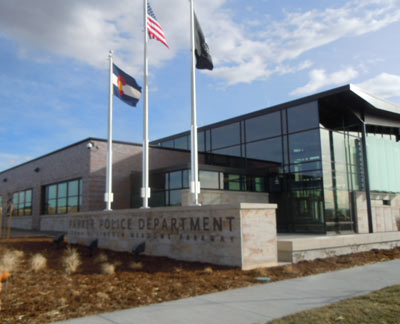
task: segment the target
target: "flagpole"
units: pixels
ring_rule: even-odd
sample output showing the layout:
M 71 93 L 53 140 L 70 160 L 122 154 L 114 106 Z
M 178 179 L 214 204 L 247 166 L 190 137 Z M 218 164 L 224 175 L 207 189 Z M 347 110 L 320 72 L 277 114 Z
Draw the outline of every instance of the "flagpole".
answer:
M 192 177 L 190 185 L 191 192 L 193 196 L 193 205 L 200 205 L 198 198 L 200 191 L 200 183 L 198 177 L 198 151 L 197 128 L 197 123 L 196 100 L 196 91 L 195 56 L 195 48 L 194 25 L 194 7 L 193 0 L 190 0 L 190 10 L 191 46 L 191 173 Z
M 148 199 L 150 198 L 149 175 L 149 168 L 148 135 L 148 55 L 147 51 L 148 37 L 147 16 L 147 12 L 148 0 L 144 0 L 144 98 L 143 103 L 144 107 L 143 126 L 143 138 L 142 171 L 142 181 L 141 196 L 143 199 L 143 203 L 142 208 L 149 208 L 148 203 Z
M 112 133 L 113 119 L 112 121 L 113 115 L 113 86 L 112 82 L 113 68 L 113 52 L 111 49 L 109 52 L 109 103 L 108 126 L 108 148 L 107 159 L 106 182 L 106 190 L 105 194 L 106 210 L 109 211 L 111 210 L 111 204 L 113 200 L 112 185 Z

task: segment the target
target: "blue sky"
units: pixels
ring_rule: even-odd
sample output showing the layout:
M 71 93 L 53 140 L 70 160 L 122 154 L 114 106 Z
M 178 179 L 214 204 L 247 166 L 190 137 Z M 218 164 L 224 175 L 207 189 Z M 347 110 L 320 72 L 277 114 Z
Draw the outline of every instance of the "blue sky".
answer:
M 201 126 L 350 83 L 356 84 L 366 91 L 400 104 L 400 0 L 361 0 L 357 1 L 299 0 L 196 0 L 195 7 L 214 61 L 215 71 L 197 71 L 198 123 Z M 0 0 L 0 171 L 88 137 L 107 138 L 108 83 L 108 50 L 113 49 L 115 63 L 143 84 L 143 0 L 34 0 Z M 189 42 L 189 6 L 187 0 L 152 0 L 151 4 L 163 28 L 171 49 L 152 39 L 149 44 L 150 79 L 149 108 L 149 135 L 151 140 L 188 130 L 190 126 L 190 65 Z M 142 100 L 135 109 L 114 98 L 114 139 L 140 143 L 142 139 Z

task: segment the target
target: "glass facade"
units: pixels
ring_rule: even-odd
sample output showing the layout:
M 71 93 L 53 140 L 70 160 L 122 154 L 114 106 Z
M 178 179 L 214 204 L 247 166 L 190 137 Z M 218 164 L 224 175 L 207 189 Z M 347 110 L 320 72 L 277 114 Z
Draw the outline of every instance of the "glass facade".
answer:
M 345 126 L 337 130 L 333 130 L 325 128 L 321 128 L 321 139 L 324 187 L 324 195 L 326 226 L 328 232 L 335 232 L 354 231 L 354 215 L 352 199 L 352 193 L 356 191 L 365 191 L 364 179 L 365 179 L 363 162 L 364 160 L 362 150 L 362 140 L 360 132 L 348 131 Z
M 12 202 L 14 207 L 13 212 L 13 216 L 31 216 L 32 214 L 32 189 L 28 189 L 28 190 L 17 192 L 13 194 Z
M 225 190 L 269 192 L 271 202 L 278 203 L 278 231 L 324 232 L 324 219 L 321 150 L 319 125 L 318 102 L 313 102 L 275 111 L 264 111 L 264 113 L 221 125 L 207 127 L 198 131 L 199 152 L 206 152 L 206 164 L 227 167 L 238 167 L 244 170 L 243 174 L 238 174 L 223 172 L 200 171 L 199 177 L 202 188 Z M 166 205 L 179 205 L 180 190 L 187 187 L 182 186 L 183 182 L 182 173 L 179 171 L 166 174 Z M 158 144 L 164 147 L 176 147 L 177 142 L 188 136 L 186 134 Z M 260 177 L 250 176 L 255 169 L 265 175 Z
M 76 179 L 70 181 L 48 185 L 43 188 L 44 193 L 43 214 L 61 214 L 72 213 L 80 211 L 82 200 L 82 179 Z
M 366 140 L 368 149 L 368 159 L 370 187 L 371 191 L 393 193 L 400 192 L 400 169 L 399 165 L 400 159 L 400 142 L 396 142 L 387 137 L 368 136 Z
M 227 172 L 203 170 L 199 170 L 199 178 L 201 189 L 218 190 L 246 191 L 259 192 L 265 192 L 265 177 L 255 176 L 236 174 L 231 172 Z M 164 205 L 171 206 L 181 205 L 181 193 L 182 189 L 188 189 L 190 180 L 190 170 L 184 169 L 186 170 L 182 170 L 167 172 L 165 174 L 165 189 L 164 193 L 165 197 L 165 201 Z M 150 206 L 161 206 L 158 204 L 154 204 Z
M 278 204 L 277 217 L 278 232 L 295 232 L 318 233 L 354 231 L 354 215 L 352 197 L 353 191 L 366 191 L 360 119 L 347 107 L 342 105 L 340 101 L 324 98 L 301 104 L 265 110 L 218 124 L 204 127 L 198 133 L 199 151 L 204 153 L 205 164 L 229 168 L 241 168 L 240 174 L 219 173 L 219 176 L 210 174 L 200 174 L 200 182 L 210 188 L 224 190 L 243 190 L 269 192 L 270 202 Z M 398 128 L 383 127 L 367 125 L 368 136 L 380 137 L 379 140 L 369 141 L 370 145 L 380 146 L 382 153 L 379 157 L 375 154 L 370 157 L 373 163 L 382 165 L 399 163 L 395 157 L 400 151 L 398 144 L 400 137 Z M 397 188 L 394 180 L 386 176 L 375 176 L 373 185 L 379 181 L 381 188 L 383 182 Z M 178 143 L 186 134 L 157 144 L 163 146 Z M 261 181 L 249 176 L 255 170 L 261 173 Z M 169 200 L 169 204 L 179 204 L 177 199 Z M 386 144 L 378 145 L 373 144 L 384 140 Z M 382 163 L 382 155 L 389 157 Z M 167 190 L 177 190 L 170 186 Z

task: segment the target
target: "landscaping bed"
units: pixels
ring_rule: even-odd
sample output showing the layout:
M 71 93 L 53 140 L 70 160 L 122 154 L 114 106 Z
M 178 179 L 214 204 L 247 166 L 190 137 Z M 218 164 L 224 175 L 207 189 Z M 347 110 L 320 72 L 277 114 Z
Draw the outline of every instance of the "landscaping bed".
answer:
M 257 277 L 269 277 L 271 281 L 275 281 L 342 269 L 355 266 L 400 258 L 400 248 L 389 250 L 375 250 L 343 256 L 301 262 L 267 269 L 263 268 L 250 271 L 242 271 L 237 268 L 218 266 L 203 263 L 178 261 L 162 257 L 141 256 L 138 261 L 132 253 L 96 249 L 92 252 L 88 247 L 76 246 L 68 246 L 65 242 L 58 246 L 49 238 L 16 238 L 0 240 L 0 270 L 8 270 L 12 275 L 0 295 L 1 302 L 0 323 L 27 323 L 31 324 L 46 323 L 162 302 L 258 284 Z M 80 264 L 76 269 L 72 269 L 71 263 L 66 262 L 67 253 L 71 257 L 73 250 L 75 258 L 80 259 Z

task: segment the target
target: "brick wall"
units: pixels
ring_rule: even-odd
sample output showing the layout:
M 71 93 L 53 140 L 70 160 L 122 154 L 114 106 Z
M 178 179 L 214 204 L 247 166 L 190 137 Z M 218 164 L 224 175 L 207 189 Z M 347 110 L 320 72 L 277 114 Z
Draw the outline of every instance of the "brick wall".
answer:
M 104 198 L 106 178 L 107 140 L 87 139 L 13 168 L 0 173 L 0 195 L 3 201 L 3 211 L 5 212 L 8 198 L 15 192 L 32 189 L 32 216 L 24 216 L 28 219 L 17 219 L 14 225 L 23 228 L 28 228 L 30 223 L 33 229 L 39 229 L 42 204 L 42 187 L 48 185 L 78 178 L 82 178 L 83 194 L 81 211 L 104 210 L 105 206 Z M 113 209 L 124 209 L 130 207 L 131 199 L 131 172 L 136 171 L 141 171 L 142 161 L 142 147 L 136 144 L 113 142 L 113 188 L 114 198 Z M 157 169 L 171 166 L 176 164 L 187 163 L 190 159 L 190 153 L 160 148 L 150 148 L 149 160 L 150 168 Z M 87 145 L 90 141 L 93 145 L 89 150 Z M 38 173 L 34 170 L 38 168 Z
M 124 209 L 131 207 L 131 176 L 132 172 L 136 172 L 141 180 L 142 160 L 142 149 L 141 145 L 121 143 L 113 143 L 113 178 L 112 189 L 114 196 L 114 201 L 112 204 L 112 209 Z M 104 197 L 106 176 L 107 142 L 103 141 L 92 141 L 96 145 L 91 149 L 89 189 L 90 196 L 87 210 L 101 210 L 105 209 Z M 190 153 L 188 152 L 152 147 L 149 151 L 149 170 L 169 167 L 177 164 L 188 163 L 190 160 Z
M 86 142 L 81 142 L 75 145 L 70 146 L 50 154 L 13 168 L 0 173 L 0 194 L 3 198 L 3 210 L 6 209 L 8 199 L 15 192 L 32 189 L 32 216 L 23 216 L 32 218 L 32 228 L 39 230 L 40 222 L 42 187 L 49 184 L 60 182 L 77 178 L 82 178 L 85 193 L 85 188 L 89 174 L 89 151 L 86 147 Z M 28 220 L 20 222 L 28 225 Z M 84 204 L 83 209 L 87 208 Z M 38 169 L 37 173 L 34 169 Z

